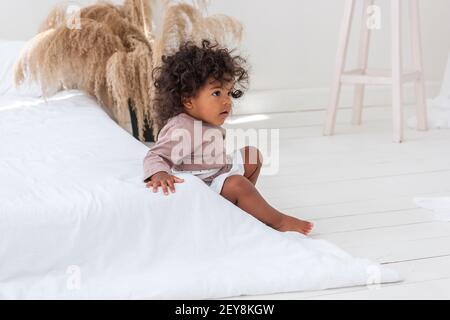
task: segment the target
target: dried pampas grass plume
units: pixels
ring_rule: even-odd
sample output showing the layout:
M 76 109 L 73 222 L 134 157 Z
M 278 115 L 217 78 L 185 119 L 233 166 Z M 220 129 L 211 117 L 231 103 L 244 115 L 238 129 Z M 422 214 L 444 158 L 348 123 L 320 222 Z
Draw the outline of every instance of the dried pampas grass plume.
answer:
M 152 106 L 152 101 L 155 97 L 155 90 L 152 77 L 152 70 L 160 65 L 162 56 L 173 53 L 185 42 L 189 40 L 199 44 L 204 39 L 215 41 L 224 46 L 238 44 L 242 36 L 242 25 L 234 18 L 222 15 L 207 16 L 207 8 L 210 0 L 193 0 L 195 5 L 173 0 L 162 0 L 163 16 L 162 25 L 159 34 L 155 33 L 153 20 L 155 0 L 125 0 L 122 5 L 115 5 L 105 1 L 82 8 L 76 12 L 68 10 L 68 5 L 55 6 L 40 27 L 40 32 L 27 45 L 16 64 L 15 83 L 19 85 L 26 81 L 39 82 L 45 97 L 65 89 L 79 89 L 95 97 L 109 115 L 123 127 L 127 127 L 129 120 L 129 104 L 136 114 L 139 130 L 139 139 L 144 141 L 144 130 L 146 122 L 152 125 L 154 137 L 159 131 L 155 120 L 158 116 Z
M 153 22 L 152 17 L 153 10 L 152 7 L 151 2 L 144 0 L 125 0 L 122 10 L 123 14 L 127 18 L 128 22 L 138 27 L 144 34 L 149 40 L 153 38 L 152 32 L 153 28 L 152 26 Z

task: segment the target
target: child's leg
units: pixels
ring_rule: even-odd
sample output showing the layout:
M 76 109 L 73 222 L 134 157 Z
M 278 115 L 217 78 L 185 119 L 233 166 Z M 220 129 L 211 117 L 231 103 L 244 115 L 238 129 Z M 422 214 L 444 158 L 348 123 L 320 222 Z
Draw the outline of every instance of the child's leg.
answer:
M 260 173 L 263 161 L 261 152 L 257 148 L 248 146 L 240 150 L 244 162 L 244 166 L 245 170 L 244 176 L 254 184 L 255 186 Z
M 258 149 L 251 147 L 241 149 L 243 157 L 245 170 L 244 176 L 231 176 L 226 179 L 221 193 L 225 198 L 232 202 L 243 210 L 251 214 L 264 223 L 280 231 L 297 231 L 307 235 L 310 232 L 313 226 L 310 222 L 301 220 L 284 214 L 271 207 L 260 194 L 255 187 L 262 165 L 262 156 Z
M 282 231 L 296 231 L 305 234 L 309 234 L 313 227 L 312 223 L 295 218 L 282 213 L 270 206 L 260 194 L 254 185 L 245 176 L 235 175 L 227 178 L 224 183 L 221 195 L 236 205 L 243 210 L 252 215 L 259 220 L 277 230 Z

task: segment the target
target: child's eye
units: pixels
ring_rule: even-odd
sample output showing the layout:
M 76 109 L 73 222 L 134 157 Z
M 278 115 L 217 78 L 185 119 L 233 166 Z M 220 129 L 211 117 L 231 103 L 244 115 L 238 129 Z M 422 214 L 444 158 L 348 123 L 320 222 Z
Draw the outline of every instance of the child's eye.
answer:
M 213 91 L 213 96 L 220 96 L 221 91 L 220 93 L 220 91 L 215 91 L 214 93 Z

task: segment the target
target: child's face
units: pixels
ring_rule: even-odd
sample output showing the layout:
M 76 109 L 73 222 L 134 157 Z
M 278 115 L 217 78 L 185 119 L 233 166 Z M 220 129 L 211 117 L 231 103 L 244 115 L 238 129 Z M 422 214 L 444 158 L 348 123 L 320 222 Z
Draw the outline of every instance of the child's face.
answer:
M 224 82 L 222 87 L 220 81 L 210 78 L 204 86 L 200 88 L 196 96 L 192 98 L 188 98 L 183 100 L 185 112 L 195 118 L 211 124 L 219 126 L 223 124 L 225 120 L 231 113 L 232 103 L 231 91 L 234 85 L 234 82 Z

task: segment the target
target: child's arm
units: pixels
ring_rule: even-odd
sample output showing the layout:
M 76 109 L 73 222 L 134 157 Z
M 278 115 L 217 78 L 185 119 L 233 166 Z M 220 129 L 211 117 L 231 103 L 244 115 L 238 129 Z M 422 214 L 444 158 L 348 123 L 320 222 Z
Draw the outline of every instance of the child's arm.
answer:
M 149 182 L 154 175 L 158 173 L 163 172 L 170 174 L 173 163 L 170 157 L 170 151 L 167 149 L 170 148 L 170 144 L 159 140 L 149 151 L 144 159 L 144 182 Z
M 184 150 L 182 154 L 172 152 L 173 150 L 180 142 L 176 133 L 181 128 L 185 129 L 184 133 L 188 135 L 189 140 L 194 127 L 188 122 L 186 123 L 178 119 L 169 123 L 163 128 L 158 136 L 158 140 L 148 153 L 144 160 L 144 181 L 147 187 L 152 187 L 155 193 L 161 185 L 164 194 L 168 195 L 168 187 L 174 194 L 175 190 L 174 184 L 184 182 L 184 180 L 174 176 L 171 173 L 171 168 L 176 164 L 180 163 L 184 157 L 190 155 L 190 149 Z
M 175 193 L 174 183 L 182 183 L 184 180 L 170 174 L 174 159 L 171 159 L 171 153 L 174 143 L 175 142 L 167 138 L 168 136 L 166 132 L 162 132 L 163 134 L 159 136 L 158 140 L 148 153 L 144 160 L 144 180 L 147 188 L 153 187 L 153 192 L 157 192 L 158 188 L 161 187 L 165 195 L 168 195 L 168 188 L 173 193 Z

